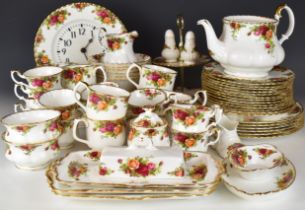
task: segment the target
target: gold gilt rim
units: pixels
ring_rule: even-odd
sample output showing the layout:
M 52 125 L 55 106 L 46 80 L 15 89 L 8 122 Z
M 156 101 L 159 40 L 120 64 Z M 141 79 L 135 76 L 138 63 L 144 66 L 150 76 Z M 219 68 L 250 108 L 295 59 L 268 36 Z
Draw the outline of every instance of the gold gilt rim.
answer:
M 197 60 L 193 63 L 186 63 L 182 61 L 170 62 L 166 62 L 164 58 L 162 57 L 157 57 L 152 60 L 152 62 L 153 64 L 168 67 L 178 68 L 181 67 L 193 67 L 204 64 L 208 63 L 210 60 L 210 58 L 206 55 L 200 55 L 199 59 Z

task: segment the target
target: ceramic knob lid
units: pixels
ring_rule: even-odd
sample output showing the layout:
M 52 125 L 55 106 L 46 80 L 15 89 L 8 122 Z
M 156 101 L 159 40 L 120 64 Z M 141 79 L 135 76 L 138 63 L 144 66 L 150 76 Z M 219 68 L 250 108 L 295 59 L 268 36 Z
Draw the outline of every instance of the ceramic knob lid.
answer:
M 145 112 L 141 113 L 132 123 L 132 125 L 139 127 L 156 127 L 161 126 L 165 124 L 164 120 L 155 113 L 153 112 L 153 108 L 144 108 Z

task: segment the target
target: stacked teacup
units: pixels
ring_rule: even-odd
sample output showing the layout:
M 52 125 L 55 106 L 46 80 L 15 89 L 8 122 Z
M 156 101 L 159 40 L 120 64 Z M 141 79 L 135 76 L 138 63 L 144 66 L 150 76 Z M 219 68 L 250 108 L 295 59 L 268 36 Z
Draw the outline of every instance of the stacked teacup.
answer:
M 93 85 L 88 85 L 83 82 L 79 82 L 73 90 L 75 95 L 76 103 L 82 108 L 85 113 L 85 117 L 75 120 L 73 128 L 73 136 L 76 140 L 85 144 L 94 149 L 101 149 L 108 146 L 120 146 L 124 145 L 126 136 L 125 121 L 127 110 L 127 103 L 130 93 L 127 91 L 118 87 L 115 83 L 104 83 Z M 83 139 L 78 136 L 77 129 L 80 122 L 84 123 L 86 127 L 87 140 Z M 86 102 L 84 104 L 77 96 L 77 92 L 81 92 L 82 98 L 86 98 Z
M 193 151 L 206 152 L 209 146 L 215 145 L 219 140 L 220 135 L 220 131 L 217 127 L 215 122 L 211 123 L 211 118 L 213 118 L 215 114 L 215 107 L 207 107 L 206 104 L 207 100 L 206 91 L 201 90 L 196 92 L 193 100 L 188 103 L 177 103 L 177 101 L 169 106 L 164 112 L 171 111 L 172 115 L 171 132 L 173 144 L 180 147 L 184 150 L 189 151 Z M 203 100 L 201 104 L 197 102 L 202 94 Z

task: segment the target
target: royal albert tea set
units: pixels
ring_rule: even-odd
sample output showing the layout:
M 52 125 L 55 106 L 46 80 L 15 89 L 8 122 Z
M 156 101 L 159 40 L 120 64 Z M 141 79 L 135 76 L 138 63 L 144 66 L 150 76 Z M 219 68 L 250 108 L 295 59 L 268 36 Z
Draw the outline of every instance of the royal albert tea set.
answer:
M 4 155 L 19 168 L 27 170 L 37 170 L 47 167 L 46 175 L 50 187 L 55 194 L 75 198 L 145 200 L 146 199 L 169 198 L 175 199 L 210 195 L 222 180 L 229 191 L 244 199 L 269 198 L 282 193 L 294 182 L 296 171 L 292 163 L 275 147 L 269 144 L 249 145 L 242 144 L 238 132 L 239 120 L 224 112 L 218 104 L 208 105 L 208 96 L 205 90 L 195 90 L 193 96 L 182 92 L 175 92 L 174 88 L 177 72 L 167 67 L 144 63 L 140 65 L 133 50 L 133 42 L 138 35 L 137 31 L 128 32 L 122 23 L 112 12 L 102 6 L 81 2 L 67 5 L 58 9 L 50 14 L 41 25 L 36 35 L 34 47 L 36 62 L 38 66 L 22 73 L 15 70 L 11 72 L 11 78 L 15 82 L 14 93 L 21 102 L 14 105 L 15 113 L 4 116 L 0 122 L 7 128 L 1 136 L 7 147 Z M 236 76 L 265 77 L 272 67 L 282 62 L 284 54 L 281 44 L 291 35 L 294 25 L 294 18 L 291 9 L 285 5 L 277 10 L 275 19 L 252 16 L 231 16 L 224 18 L 224 32 L 219 41 L 207 19 L 198 21 L 205 28 L 210 55 L 225 68 L 224 72 Z M 175 62 L 179 60 L 190 64 L 199 58 L 199 53 L 195 51 L 195 36 L 193 32 L 187 32 L 184 45 L 178 51 L 172 29 L 165 32 L 165 47 L 161 53 L 166 62 Z M 125 79 L 137 89 L 129 92 L 113 81 L 108 81 L 108 73 L 105 69 L 105 64 L 129 66 L 125 70 Z M 290 23 L 287 33 L 278 41 L 275 34 L 282 9 L 288 11 Z M 63 152 L 74 146 L 75 141 L 85 144 L 91 149 L 71 152 L 63 156 Z M 80 17 L 86 17 L 87 24 L 82 23 Z M 72 52 L 72 46 L 81 52 Z M 139 76 L 137 81 L 133 76 L 136 72 Z M 212 148 L 215 152 L 214 156 L 209 153 Z M 220 158 L 215 158 L 216 152 Z M 57 31 L 53 30 L 56 25 Z

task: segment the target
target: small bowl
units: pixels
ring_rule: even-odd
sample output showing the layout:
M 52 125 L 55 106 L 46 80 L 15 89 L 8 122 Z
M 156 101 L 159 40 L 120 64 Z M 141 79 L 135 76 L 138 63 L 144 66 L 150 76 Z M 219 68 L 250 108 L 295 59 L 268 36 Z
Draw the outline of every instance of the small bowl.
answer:
M 57 139 L 54 139 L 38 143 L 32 144 L 20 144 L 12 143 L 6 140 L 6 133 L 2 133 L 2 138 L 6 145 L 7 149 L 5 155 L 7 159 L 11 161 L 15 164 L 17 168 L 27 170 L 39 170 L 44 168 L 53 160 L 60 156 L 60 147 Z
M 284 155 L 280 152 L 278 150 L 275 146 L 267 144 L 252 145 L 245 145 L 238 143 L 234 144 L 228 148 L 228 160 L 231 165 L 236 168 L 239 174 L 242 178 L 250 180 L 267 179 L 273 175 L 273 169 L 280 165 L 284 159 Z
M 62 126 L 58 122 L 61 114 L 59 111 L 47 109 L 36 110 L 24 111 L 7 115 L 2 118 L 1 123 L 7 128 L 7 132 L 5 135 L 5 137 L 8 142 L 15 143 L 23 144 L 27 143 L 31 144 L 35 143 L 39 143 L 42 141 L 46 141 L 57 138 L 58 136 L 62 134 Z

